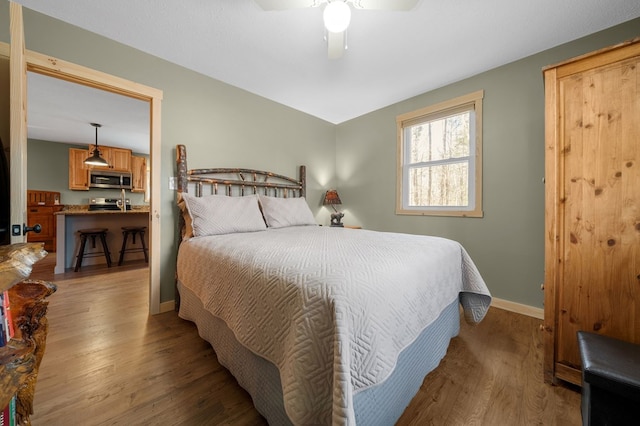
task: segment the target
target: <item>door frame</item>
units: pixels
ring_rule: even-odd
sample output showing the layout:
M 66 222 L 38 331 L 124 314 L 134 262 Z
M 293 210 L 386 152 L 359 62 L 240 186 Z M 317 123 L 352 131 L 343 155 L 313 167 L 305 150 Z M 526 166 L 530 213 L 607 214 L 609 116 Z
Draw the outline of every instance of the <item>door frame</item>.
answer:
M 161 138 L 161 105 L 163 91 L 53 57 L 25 49 L 21 6 L 11 2 L 11 46 L 0 42 L 0 55 L 12 58 L 14 53 L 19 50 L 17 63 L 10 64 L 12 73 L 17 72 L 22 78 L 11 77 L 11 141 L 11 188 L 12 194 L 11 223 L 26 223 L 27 120 L 26 73 L 30 71 L 149 102 L 150 108 L 150 165 L 151 175 L 150 190 L 151 194 L 149 220 L 150 257 L 149 262 L 149 314 L 160 314 L 160 255 L 161 239 L 160 224 Z M 26 237 L 22 236 L 16 241 L 12 238 L 12 243 L 26 241 Z M 14 166 L 16 166 L 18 181 L 14 183 Z M 22 218 L 20 222 L 15 222 L 17 218 Z M 17 40 L 17 46 L 12 45 Z

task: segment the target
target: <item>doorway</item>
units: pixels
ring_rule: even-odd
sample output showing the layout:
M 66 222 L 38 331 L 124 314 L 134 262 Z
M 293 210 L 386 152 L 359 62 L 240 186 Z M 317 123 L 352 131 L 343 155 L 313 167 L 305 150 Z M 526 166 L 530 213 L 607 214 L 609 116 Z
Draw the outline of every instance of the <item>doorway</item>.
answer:
M 149 314 L 155 314 L 160 313 L 160 267 L 159 263 L 160 253 L 160 158 L 161 136 L 161 109 L 162 91 L 88 68 L 35 52 L 25 50 L 24 55 L 27 72 L 33 72 L 65 80 L 71 82 L 146 101 L 149 105 L 151 119 L 149 124 L 150 134 L 150 193 L 149 236 L 150 240 L 149 279 Z M 9 56 L 9 46 L 0 46 L 0 55 Z M 21 179 L 21 192 L 26 194 L 26 179 Z M 26 170 L 26 157 L 18 167 Z M 19 110 L 22 105 L 13 105 L 13 99 L 11 109 Z M 26 120 L 23 132 L 26 135 Z M 26 151 L 26 136 L 23 143 Z M 15 165 L 12 160 L 11 169 Z M 23 78 L 26 80 L 26 72 Z
M 114 258 L 122 244 L 121 226 L 147 226 L 149 205 L 145 182 L 150 150 L 150 113 L 149 102 L 33 72 L 27 72 L 27 185 L 29 194 L 27 202 L 27 225 L 33 227 L 40 219 L 41 233 L 28 232 L 27 241 L 44 241 L 46 251 L 65 251 L 56 255 L 55 273 L 60 274 L 73 265 L 79 246 L 72 225 L 79 221 L 90 223 L 93 228 L 103 221 L 108 229 L 107 242 Z M 87 166 L 82 163 L 89 157 L 89 150 L 98 140 L 101 153 L 110 162 L 108 171 L 130 173 L 132 185 L 121 193 L 121 189 L 89 187 Z M 117 209 L 117 205 L 106 205 L 126 197 L 126 206 L 137 213 L 134 218 L 130 215 L 104 215 L 75 217 L 47 216 L 52 211 L 82 209 L 93 203 L 88 209 L 111 207 Z M 60 229 L 59 238 L 55 236 L 56 221 L 65 220 L 67 226 Z M 127 258 L 142 260 L 141 253 Z M 99 123 L 99 129 L 93 128 L 92 123 Z M 147 241 L 148 230 L 143 233 Z M 93 260 L 98 258 L 90 257 L 88 264 Z M 52 246 L 57 242 L 60 247 Z

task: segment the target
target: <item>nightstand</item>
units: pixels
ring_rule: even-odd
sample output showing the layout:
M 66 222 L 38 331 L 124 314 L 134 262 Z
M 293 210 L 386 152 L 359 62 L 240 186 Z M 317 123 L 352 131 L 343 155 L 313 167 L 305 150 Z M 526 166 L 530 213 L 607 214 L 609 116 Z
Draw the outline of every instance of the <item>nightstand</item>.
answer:
M 362 229 L 362 227 L 360 226 L 354 226 L 344 225 L 344 228 L 355 229 Z

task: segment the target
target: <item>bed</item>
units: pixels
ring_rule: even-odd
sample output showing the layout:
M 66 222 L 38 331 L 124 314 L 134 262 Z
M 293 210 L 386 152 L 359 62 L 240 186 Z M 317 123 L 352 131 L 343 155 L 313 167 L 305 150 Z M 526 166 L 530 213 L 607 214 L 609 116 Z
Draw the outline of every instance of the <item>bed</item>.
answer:
M 469 323 L 481 322 L 491 302 L 491 295 L 469 255 L 459 243 L 443 238 L 318 226 L 305 200 L 305 169 L 303 165 L 297 178 L 249 169 L 188 169 L 185 145 L 177 145 L 177 158 L 181 240 L 178 252 L 176 285 L 179 296 L 179 316 L 196 324 L 199 334 L 212 345 L 220 361 L 250 394 L 256 408 L 271 425 L 331 424 L 336 425 L 394 425 L 420 387 L 425 377 L 444 357 L 451 338 L 459 332 L 461 312 Z

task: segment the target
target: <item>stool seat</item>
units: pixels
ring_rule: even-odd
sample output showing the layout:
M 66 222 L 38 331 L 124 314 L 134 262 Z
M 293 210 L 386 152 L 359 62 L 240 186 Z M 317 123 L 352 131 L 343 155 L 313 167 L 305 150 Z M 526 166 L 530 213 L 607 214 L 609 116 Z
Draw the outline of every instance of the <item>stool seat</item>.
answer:
M 89 228 L 85 229 L 81 229 L 77 231 L 80 236 L 80 245 L 77 256 L 76 264 L 74 270 L 75 273 L 80 269 L 83 259 L 87 257 L 103 256 L 104 254 L 108 267 L 111 267 L 111 259 L 109 250 L 106 241 L 106 235 L 108 231 L 108 228 Z M 92 249 L 96 249 L 96 238 L 99 237 L 102 245 L 102 251 L 95 251 L 85 252 L 87 237 L 90 237 L 92 241 Z
M 634 424 L 640 417 L 640 345 L 589 332 L 578 331 L 578 341 L 582 364 L 582 416 L 584 425 L 615 424 Z
M 120 228 L 124 231 L 135 232 L 133 231 L 143 232 L 145 231 L 147 227 L 145 226 L 125 226 Z
M 95 234 L 106 233 L 108 232 L 108 228 L 89 228 L 87 229 L 79 229 L 77 232 L 82 235 L 83 234 L 88 234 L 86 235 Z
M 123 241 L 118 263 L 119 267 L 123 262 L 125 253 L 141 252 L 144 254 L 145 262 L 148 263 L 148 251 L 145 240 L 145 234 L 146 226 L 126 226 L 121 228 L 123 233 Z M 136 245 L 136 236 L 138 235 L 140 239 L 140 247 L 127 248 L 127 244 L 129 235 L 133 238 L 131 244 Z

